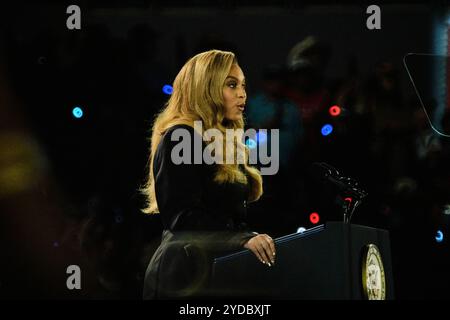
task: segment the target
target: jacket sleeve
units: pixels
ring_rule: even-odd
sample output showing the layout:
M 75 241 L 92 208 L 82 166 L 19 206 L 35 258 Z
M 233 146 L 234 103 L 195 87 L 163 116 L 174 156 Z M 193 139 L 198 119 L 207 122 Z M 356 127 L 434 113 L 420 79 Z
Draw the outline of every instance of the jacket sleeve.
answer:
M 205 207 L 203 199 L 205 185 L 204 180 L 208 177 L 207 164 L 194 164 L 194 136 L 201 138 L 190 126 L 177 127 L 187 130 L 191 139 L 191 143 L 187 144 L 190 148 L 190 163 L 175 164 L 172 160 L 172 151 L 181 141 L 171 141 L 173 129 L 168 130 L 162 138 L 155 155 L 153 169 L 155 180 L 156 199 L 165 229 L 178 234 L 185 239 L 189 239 L 201 246 L 204 246 L 213 251 L 234 250 L 241 249 L 244 243 L 256 234 L 251 232 L 234 232 L 226 231 L 215 216 Z M 177 154 L 180 149 L 176 148 Z

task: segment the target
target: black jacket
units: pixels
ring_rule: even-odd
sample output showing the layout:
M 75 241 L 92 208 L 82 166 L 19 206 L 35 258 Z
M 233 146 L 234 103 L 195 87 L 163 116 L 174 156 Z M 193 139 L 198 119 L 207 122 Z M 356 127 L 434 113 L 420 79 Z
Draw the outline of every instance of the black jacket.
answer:
M 185 125 L 178 125 L 169 129 L 162 137 L 154 158 L 153 169 L 157 204 L 160 212 L 164 228 L 161 245 L 157 249 L 148 266 L 145 277 L 144 290 L 144 299 L 173 298 L 181 298 L 208 295 L 208 280 L 212 257 L 241 249 L 246 241 L 256 234 L 248 230 L 245 223 L 246 213 L 246 202 L 249 190 L 247 185 L 236 183 L 219 184 L 213 181 L 218 166 L 205 164 L 194 164 L 194 135 L 199 136 L 192 127 Z M 172 149 L 181 141 L 171 141 L 172 132 L 176 129 L 187 130 L 191 139 L 191 164 L 174 164 L 171 158 Z M 203 142 L 202 152 L 205 146 Z

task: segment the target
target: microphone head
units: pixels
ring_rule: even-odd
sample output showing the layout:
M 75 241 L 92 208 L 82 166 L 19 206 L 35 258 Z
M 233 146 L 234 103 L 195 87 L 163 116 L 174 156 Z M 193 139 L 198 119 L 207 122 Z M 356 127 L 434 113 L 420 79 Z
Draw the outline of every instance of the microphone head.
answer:
M 332 166 L 324 162 L 320 163 L 320 165 L 328 169 L 331 175 L 336 177 L 339 176 L 340 176 L 340 174 L 338 170 Z
M 311 176 L 316 180 L 321 180 L 330 176 L 334 177 L 338 177 L 339 176 L 339 172 L 333 167 L 323 162 L 316 162 L 312 164 L 311 169 Z

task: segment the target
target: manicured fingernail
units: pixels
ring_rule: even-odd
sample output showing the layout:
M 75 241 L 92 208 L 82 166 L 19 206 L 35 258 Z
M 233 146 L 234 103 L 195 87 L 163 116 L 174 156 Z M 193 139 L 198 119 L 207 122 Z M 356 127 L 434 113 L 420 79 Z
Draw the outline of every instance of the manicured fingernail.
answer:
M 270 268 L 272 266 L 271 263 L 267 263 Z
M 272 264 L 275 264 L 275 261 L 273 260 L 271 260 Z
M 273 256 L 275 256 L 275 252 L 273 252 Z

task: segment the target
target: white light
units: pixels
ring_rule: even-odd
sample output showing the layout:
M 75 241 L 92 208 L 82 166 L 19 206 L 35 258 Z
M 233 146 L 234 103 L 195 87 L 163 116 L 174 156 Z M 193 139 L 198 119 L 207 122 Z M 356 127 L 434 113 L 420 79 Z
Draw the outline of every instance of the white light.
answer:
M 300 227 L 297 229 L 297 233 L 302 233 L 306 231 L 306 228 L 302 227 Z
M 446 204 L 448 205 L 444 205 L 443 212 L 445 215 L 450 215 L 450 204 Z

